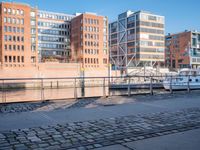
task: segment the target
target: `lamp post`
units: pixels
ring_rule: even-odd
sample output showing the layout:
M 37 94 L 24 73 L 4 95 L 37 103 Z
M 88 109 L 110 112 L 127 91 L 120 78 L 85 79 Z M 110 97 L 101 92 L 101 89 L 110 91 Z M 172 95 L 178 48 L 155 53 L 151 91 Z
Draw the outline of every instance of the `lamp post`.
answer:
M 84 67 L 81 67 L 81 97 L 85 97 L 85 71 Z

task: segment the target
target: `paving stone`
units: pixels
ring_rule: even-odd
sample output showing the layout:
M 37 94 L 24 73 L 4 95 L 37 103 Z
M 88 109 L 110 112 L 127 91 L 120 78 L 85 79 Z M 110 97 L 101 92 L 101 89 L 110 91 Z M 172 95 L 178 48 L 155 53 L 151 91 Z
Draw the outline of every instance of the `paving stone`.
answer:
M 68 149 L 72 148 L 87 149 L 92 149 L 117 144 L 117 143 L 122 144 L 128 142 L 139 140 L 152 137 L 161 136 L 167 134 L 175 133 L 183 131 L 190 130 L 196 128 L 200 128 L 200 108 L 192 108 L 188 109 L 184 109 L 174 112 L 164 112 L 148 114 L 127 116 L 112 118 L 96 120 L 81 122 L 77 122 L 65 124 L 59 124 L 46 127 L 38 127 L 27 129 L 16 130 L 8 131 L 3 131 L 0 135 L 0 149 L 11 147 L 15 147 L 18 149 L 25 149 L 28 147 L 34 149 L 40 148 L 47 149 Z
M 26 137 L 32 142 L 40 142 L 42 140 L 38 138 L 39 137 L 33 136 L 31 137 Z

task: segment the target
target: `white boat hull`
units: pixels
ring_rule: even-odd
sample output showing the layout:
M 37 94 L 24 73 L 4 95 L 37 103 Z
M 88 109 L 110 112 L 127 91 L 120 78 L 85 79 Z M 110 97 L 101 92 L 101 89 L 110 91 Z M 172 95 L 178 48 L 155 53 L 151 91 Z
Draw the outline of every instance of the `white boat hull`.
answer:
M 187 90 L 189 88 L 190 89 L 194 89 L 192 90 L 196 89 L 200 89 L 200 84 L 194 83 L 189 83 L 189 85 L 188 87 L 188 83 L 172 83 L 172 84 L 171 86 L 169 82 L 163 82 L 163 85 L 166 90 L 170 90 L 171 87 L 173 91 L 174 90 Z

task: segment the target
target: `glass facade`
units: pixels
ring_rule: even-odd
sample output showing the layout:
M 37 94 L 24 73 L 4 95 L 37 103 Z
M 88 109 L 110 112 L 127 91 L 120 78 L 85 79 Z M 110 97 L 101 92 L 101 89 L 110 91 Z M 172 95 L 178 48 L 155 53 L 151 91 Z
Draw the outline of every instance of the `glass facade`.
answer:
M 133 67 L 138 65 L 143 66 L 147 64 L 152 66 L 152 62 L 154 63 L 158 62 L 159 63 L 164 63 L 164 47 L 165 47 L 164 43 L 165 39 L 164 32 L 164 17 L 150 13 L 151 12 L 140 11 L 136 12 L 128 11 L 118 15 L 118 20 L 109 24 L 109 32 L 110 34 L 109 39 L 110 53 L 111 63 L 117 67 L 122 68 Z
M 41 62 L 48 61 L 49 59 L 61 62 L 65 62 L 69 61 L 70 51 L 70 20 L 75 16 L 59 13 L 55 13 L 44 11 L 39 11 L 38 14 L 38 39 L 39 61 Z M 34 32 L 34 31 L 35 30 L 31 31 Z

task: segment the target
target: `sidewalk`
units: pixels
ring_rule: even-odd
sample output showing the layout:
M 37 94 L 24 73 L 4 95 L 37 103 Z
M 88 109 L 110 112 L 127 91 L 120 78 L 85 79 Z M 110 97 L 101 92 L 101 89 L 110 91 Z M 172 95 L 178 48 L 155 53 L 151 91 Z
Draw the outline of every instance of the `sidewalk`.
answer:
M 91 100 L 90 103 L 77 102 L 72 104 L 69 108 L 57 107 L 54 109 L 37 109 L 33 111 L 17 113 L 0 113 L 0 149 L 14 149 L 12 148 L 21 149 L 69 149 L 73 148 L 86 149 L 144 149 L 148 148 L 157 150 L 156 146 L 160 143 L 160 149 L 168 148 L 173 149 L 173 147 L 177 148 L 173 140 L 179 142 L 178 147 L 185 144 L 189 146 L 188 142 L 193 142 L 195 143 L 190 145 L 198 145 L 198 141 L 187 139 L 193 137 L 199 139 L 198 135 L 200 126 L 200 94 L 196 93 L 191 93 L 189 94 L 162 95 L 152 96 L 148 96 L 116 97 L 112 97 L 111 101 L 107 102 L 100 100 Z M 179 135 L 180 132 L 189 133 Z M 166 142 L 172 143 L 168 145 L 165 145 Z M 181 138 L 188 141 L 181 141 Z M 194 130 L 197 132 L 192 132 Z

